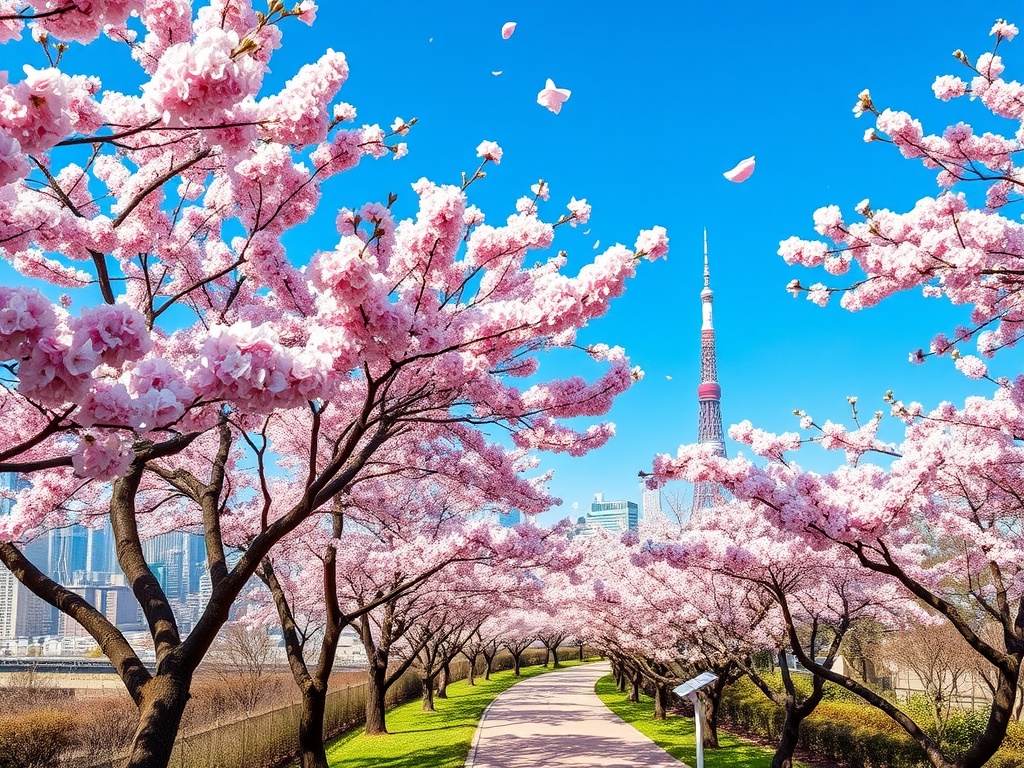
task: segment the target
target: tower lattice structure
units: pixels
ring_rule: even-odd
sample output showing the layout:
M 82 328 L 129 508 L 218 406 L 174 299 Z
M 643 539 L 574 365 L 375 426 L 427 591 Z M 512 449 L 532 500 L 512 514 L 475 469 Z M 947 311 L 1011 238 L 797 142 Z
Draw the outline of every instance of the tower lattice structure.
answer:
M 716 350 L 712 311 L 713 292 L 710 286 L 710 277 L 707 242 L 707 234 L 704 230 L 704 287 L 701 292 L 702 314 L 701 341 L 701 379 L 697 389 L 699 408 L 698 433 L 698 443 L 713 445 L 715 455 L 726 456 L 721 410 L 721 388 L 717 380 Z M 691 512 L 692 516 L 723 500 L 722 488 L 716 483 L 704 481 L 695 484 Z

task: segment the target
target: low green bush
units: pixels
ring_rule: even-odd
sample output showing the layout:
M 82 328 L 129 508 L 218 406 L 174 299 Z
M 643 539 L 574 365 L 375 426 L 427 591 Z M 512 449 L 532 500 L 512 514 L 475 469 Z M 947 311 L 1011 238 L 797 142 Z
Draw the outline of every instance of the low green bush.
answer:
M 840 762 L 852 768 L 920 768 L 929 765 L 922 750 L 894 720 L 858 697 L 850 695 L 826 697 L 800 727 L 800 746 L 829 761 Z M 743 679 L 726 689 L 719 709 L 720 717 L 746 731 L 775 740 L 780 737 L 784 719 L 784 711 L 766 698 L 748 679 Z M 987 710 L 956 712 L 947 723 L 943 747 L 952 758 L 964 753 L 983 731 L 988 717 Z M 1002 749 L 986 763 L 986 768 L 1024 768 L 1024 722 L 1010 724 Z M 935 733 L 930 713 L 911 702 L 907 712 L 929 732 Z

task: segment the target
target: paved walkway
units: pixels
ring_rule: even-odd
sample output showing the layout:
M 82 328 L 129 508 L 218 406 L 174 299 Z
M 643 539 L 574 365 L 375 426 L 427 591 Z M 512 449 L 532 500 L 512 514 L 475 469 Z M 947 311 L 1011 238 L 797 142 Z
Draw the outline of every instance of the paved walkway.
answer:
M 467 761 L 467 768 L 564 768 L 684 768 L 682 764 L 610 711 L 594 693 L 594 685 L 601 676 L 609 674 L 609 664 L 601 663 L 584 665 L 547 673 L 518 683 L 498 696 L 488 708 L 477 730 Z

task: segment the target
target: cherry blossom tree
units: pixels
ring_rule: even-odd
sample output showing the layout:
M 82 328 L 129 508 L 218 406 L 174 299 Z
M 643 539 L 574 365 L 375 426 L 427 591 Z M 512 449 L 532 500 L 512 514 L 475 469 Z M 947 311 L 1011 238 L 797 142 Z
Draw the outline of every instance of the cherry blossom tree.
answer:
M 109 658 L 141 712 L 129 766 L 166 765 L 195 670 L 245 586 L 278 541 L 333 505 L 383 446 L 415 430 L 420 444 L 455 443 L 484 462 L 503 461 L 478 428 L 501 423 L 518 449 L 584 453 L 613 434 L 608 423 L 573 429 L 564 420 L 605 414 L 614 398 L 639 376 L 620 349 L 592 344 L 586 352 L 603 370 L 595 379 L 546 380 L 538 371 L 540 350 L 575 347 L 578 330 L 606 311 L 642 258 L 657 259 L 668 250 L 663 228 L 641 232 L 634 248 L 614 246 L 571 275 L 562 254 L 525 267 L 527 253 L 551 248 L 557 228 L 586 222 L 591 208 L 581 200 L 550 222 L 540 218 L 548 187 L 522 199 L 504 225 L 490 227 L 468 199 L 467 186 L 483 174 L 469 173 L 461 186 L 417 181 L 411 218 L 398 221 L 398 196 L 339 211 L 335 234 L 310 238 L 311 250 L 283 246 L 284 234 L 310 221 L 330 180 L 366 158 L 404 155 L 410 122 L 348 128 L 356 110 L 335 100 L 349 72 L 344 56 L 332 50 L 298 70 L 278 93 L 265 93 L 263 77 L 291 22 L 313 23 L 317 7 L 307 0 L 290 9 L 276 0 L 261 14 L 246 0 L 216 0 L 195 9 L 189 0 L 133 0 L 81 7 L 31 0 L 0 5 L 0 38 L 13 46 L 31 22 L 43 69 L 25 65 L 25 78 L 0 84 L 0 255 L 25 283 L 0 287 L 0 404 L 11 430 L 0 455 L 0 471 L 24 473 L 30 486 L 18 493 L 13 514 L 0 521 L 0 559 L 29 589 L 83 625 Z M 157 665 L 149 671 L 123 635 L 95 608 L 33 567 L 21 546 L 45 526 L 67 523 L 69 499 L 104 505 L 114 530 L 120 565 L 142 606 L 154 641 Z M 213 596 L 187 638 L 142 551 L 141 537 L 161 529 L 191 530 L 205 536 Z M 102 34 L 124 47 L 129 92 L 117 92 L 94 77 L 62 73 L 63 41 L 92 42 Z M 271 491 L 275 462 L 286 472 L 294 455 L 308 457 L 298 483 Z M 230 482 L 237 461 L 248 462 L 259 504 Z M 500 147 L 485 141 L 478 151 L 482 166 L 500 161 Z
M 787 651 L 815 660 L 816 667 L 832 670 L 847 632 L 857 622 L 871 620 L 896 629 L 906 625 L 905 615 L 922 614 L 912 601 L 900 595 L 898 586 L 858 567 L 849 553 L 834 547 L 812 548 L 804 537 L 780 528 L 746 503 L 736 502 L 715 507 L 692 522 L 675 542 L 649 543 L 638 559 L 642 562 L 664 558 L 677 572 L 666 586 L 675 587 L 677 606 L 667 606 L 668 614 L 687 645 L 701 647 L 708 656 L 727 659 L 785 712 L 780 738 L 772 763 L 773 768 L 790 768 L 798 741 L 800 725 L 815 709 L 823 698 L 825 678 L 812 669 L 810 692 L 803 690 L 791 676 Z M 762 674 L 752 660 L 754 653 L 768 651 L 778 656 L 782 688 Z
M 303 768 L 323 767 L 328 763 L 321 738 L 330 676 L 342 630 L 365 613 L 419 587 L 448 567 L 456 564 L 511 556 L 518 543 L 494 530 L 492 525 L 469 517 L 491 500 L 512 501 L 524 509 L 540 509 L 549 503 L 548 497 L 531 483 L 515 476 L 507 477 L 495 469 L 513 469 L 515 464 L 481 465 L 476 454 L 445 449 L 441 446 L 409 445 L 399 441 L 366 464 L 363 476 L 348 493 L 336 497 L 328 529 L 323 521 L 312 519 L 283 540 L 272 555 L 265 557 L 257 574 L 264 581 L 276 608 L 294 678 L 303 696 L 298 740 Z M 365 560 L 356 567 L 359 572 L 370 564 L 391 580 L 389 589 L 381 589 L 368 601 L 353 596 L 348 601 L 338 588 L 339 545 Z M 314 654 L 307 654 L 309 635 L 303 631 L 312 616 L 319 640 Z M 455 647 L 439 668 L 443 675 L 460 648 Z M 432 646 L 425 646 L 419 653 L 433 652 Z
M 1024 435 L 1021 405 L 1024 380 L 992 377 L 984 360 L 1019 342 L 1022 327 L 1020 223 L 1007 215 L 1006 205 L 1020 199 L 1024 181 L 1016 162 L 1023 109 L 1017 82 L 1004 80 L 999 47 L 1015 38 L 1018 28 L 1000 19 L 991 30 L 995 47 L 973 61 L 960 50 L 954 56 L 967 68 L 968 80 L 945 74 L 934 82 L 935 95 L 944 100 L 968 96 L 995 117 L 1010 120 L 1010 136 L 975 132 L 964 122 L 931 136 L 908 113 L 877 107 L 868 91 L 860 93 L 854 112 L 876 116 L 864 138 L 894 145 L 902 155 L 936 171 L 942 194 L 921 199 L 907 214 L 875 209 L 866 200 L 855 208 L 862 221 L 847 224 L 836 206 L 816 211 L 815 227 L 824 240 L 788 239 L 779 252 L 789 262 L 839 275 L 856 270 L 848 285 L 790 283 L 790 290 L 823 305 L 837 292 L 845 309 L 857 310 L 909 289 L 971 308 L 968 325 L 935 336 L 927 349 L 911 353 L 911 363 L 948 355 L 968 378 L 990 380 L 995 394 L 968 398 L 961 407 L 946 402 L 933 409 L 887 397 L 893 417 L 903 422 L 903 441 L 891 445 L 877 438 L 883 413 L 861 423 L 853 397 L 855 429 L 799 413 L 802 433 L 769 434 L 744 421 L 729 433 L 768 462 L 763 467 L 743 458 L 728 460 L 709 456 L 702 447 L 684 446 L 677 456 L 656 459 L 655 475 L 718 482 L 777 526 L 804 536 L 812 546 L 845 549 L 861 567 L 895 584 L 951 625 L 992 672 L 993 701 L 986 727 L 963 756 L 946 755 L 941 744 L 896 707 L 858 681 L 824 667 L 795 647 L 794 652 L 805 667 L 854 691 L 893 718 L 920 745 L 934 766 L 972 768 L 983 765 L 998 749 L 1012 715 L 1024 654 L 1024 594 L 1021 590 L 1021 439 Z M 804 470 L 789 456 L 808 442 L 845 455 L 846 465 L 825 475 Z M 984 187 L 985 201 L 971 204 L 970 183 Z M 998 625 L 999 633 L 982 632 L 980 616 Z M 973 341 L 981 357 L 962 353 Z

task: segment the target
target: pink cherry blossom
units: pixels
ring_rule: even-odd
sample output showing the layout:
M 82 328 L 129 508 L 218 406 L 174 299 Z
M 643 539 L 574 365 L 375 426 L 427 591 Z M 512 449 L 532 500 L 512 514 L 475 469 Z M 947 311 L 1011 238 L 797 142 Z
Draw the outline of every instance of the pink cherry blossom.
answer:
M 27 158 L 21 150 L 21 145 L 14 137 L 9 135 L 5 131 L 0 131 L 0 187 L 17 181 L 25 177 L 29 171 L 29 166 Z
M 1009 41 L 1013 39 L 1018 33 L 1018 28 L 1016 25 L 1009 23 L 1002 19 L 998 19 L 990 31 L 990 35 L 994 35 L 1004 40 Z
M 55 68 L 38 70 L 28 65 L 24 65 L 25 79 L 14 85 L 0 84 L 0 128 L 20 144 L 21 150 L 28 154 L 41 152 L 49 149 L 71 132 L 72 128 L 69 96 L 72 80 Z
M 666 256 L 668 249 L 668 241 L 667 232 L 664 227 L 657 226 L 649 230 L 642 231 L 637 239 L 634 247 L 637 255 L 653 261 Z
M 742 182 L 747 180 L 753 173 L 755 169 L 755 157 L 752 156 L 741 161 L 733 168 L 722 175 L 731 182 Z
M 502 148 L 495 142 L 491 141 L 483 141 L 477 148 L 477 156 L 495 163 L 495 165 L 500 164 L 503 152 Z
M 574 227 L 588 222 L 592 210 L 586 199 L 578 200 L 573 196 L 567 206 L 571 214 L 570 226 Z
M 138 311 L 123 305 L 101 306 L 83 310 L 81 317 L 71 321 L 70 328 L 73 334 L 72 345 L 76 348 L 90 348 L 96 353 L 99 362 L 116 367 L 121 366 L 124 362 L 141 358 L 151 348 L 152 343 L 144 317 Z
M 937 77 L 932 87 L 936 97 L 944 101 L 963 96 L 967 91 L 969 85 L 958 77 L 948 75 Z
M 517 22 L 510 22 L 512 21 L 504 23 L 501 29 L 501 34 L 502 38 L 506 40 L 510 38 L 513 34 L 517 26 Z
M 231 57 L 240 42 L 238 33 L 214 27 L 203 32 L 192 41 L 177 43 L 166 50 L 152 79 L 143 89 L 147 99 L 168 122 L 186 125 L 202 125 L 222 117 L 225 111 L 245 98 L 254 94 L 262 81 L 264 66 L 248 53 Z
M 70 336 L 44 336 L 33 344 L 27 358 L 23 359 L 18 369 L 19 392 L 30 398 L 48 406 L 59 407 L 68 403 L 81 402 L 89 384 L 88 374 L 99 364 L 100 353 L 87 345 L 72 350 Z
M 298 16 L 299 20 L 308 25 L 312 25 L 316 19 L 317 5 L 313 0 L 301 0 L 297 7 L 299 12 Z
M 114 479 L 125 472 L 134 455 L 131 449 L 131 444 L 116 433 L 107 433 L 99 435 L 85 434 L 73 455 L 73 464 L 76 474 L 81 477 L 88 477 L 103 480 Z
M 132 13 L 140 12 L 144 4 L 141 0 L 91 0 L 74 4 L 69 8 L 57 0 L 36 0 L 31 4 L 39 11 L 44 11 L 34 23 L 38 28 L 61 40 L 89 43 L 108 27 L 121 27 Z M 51 14 L 45 12 L 58 9 L 68 9 L 62 12 Z
M 545 107 L 557 115 L 560 111 L 563 103 L 568 100 L 571 94 L 571 90 L 556 87 L 554 82 L 548 77 L 545 87 L 538 94 L 537 99 L 537 103 Z
M 988 373 L 987 367 L 981 359 L 975 356 L 968 355 L 957 358 L 955 361 L 955 367 L 962 373 L 969 378 L 978 379 L 987 377 Z
M 21 359 L 43 335 L 51 332 L 56 324 L 57 317 L 50 303 L 36 290 L 25 288 L 0 286 L 0 360 Z

